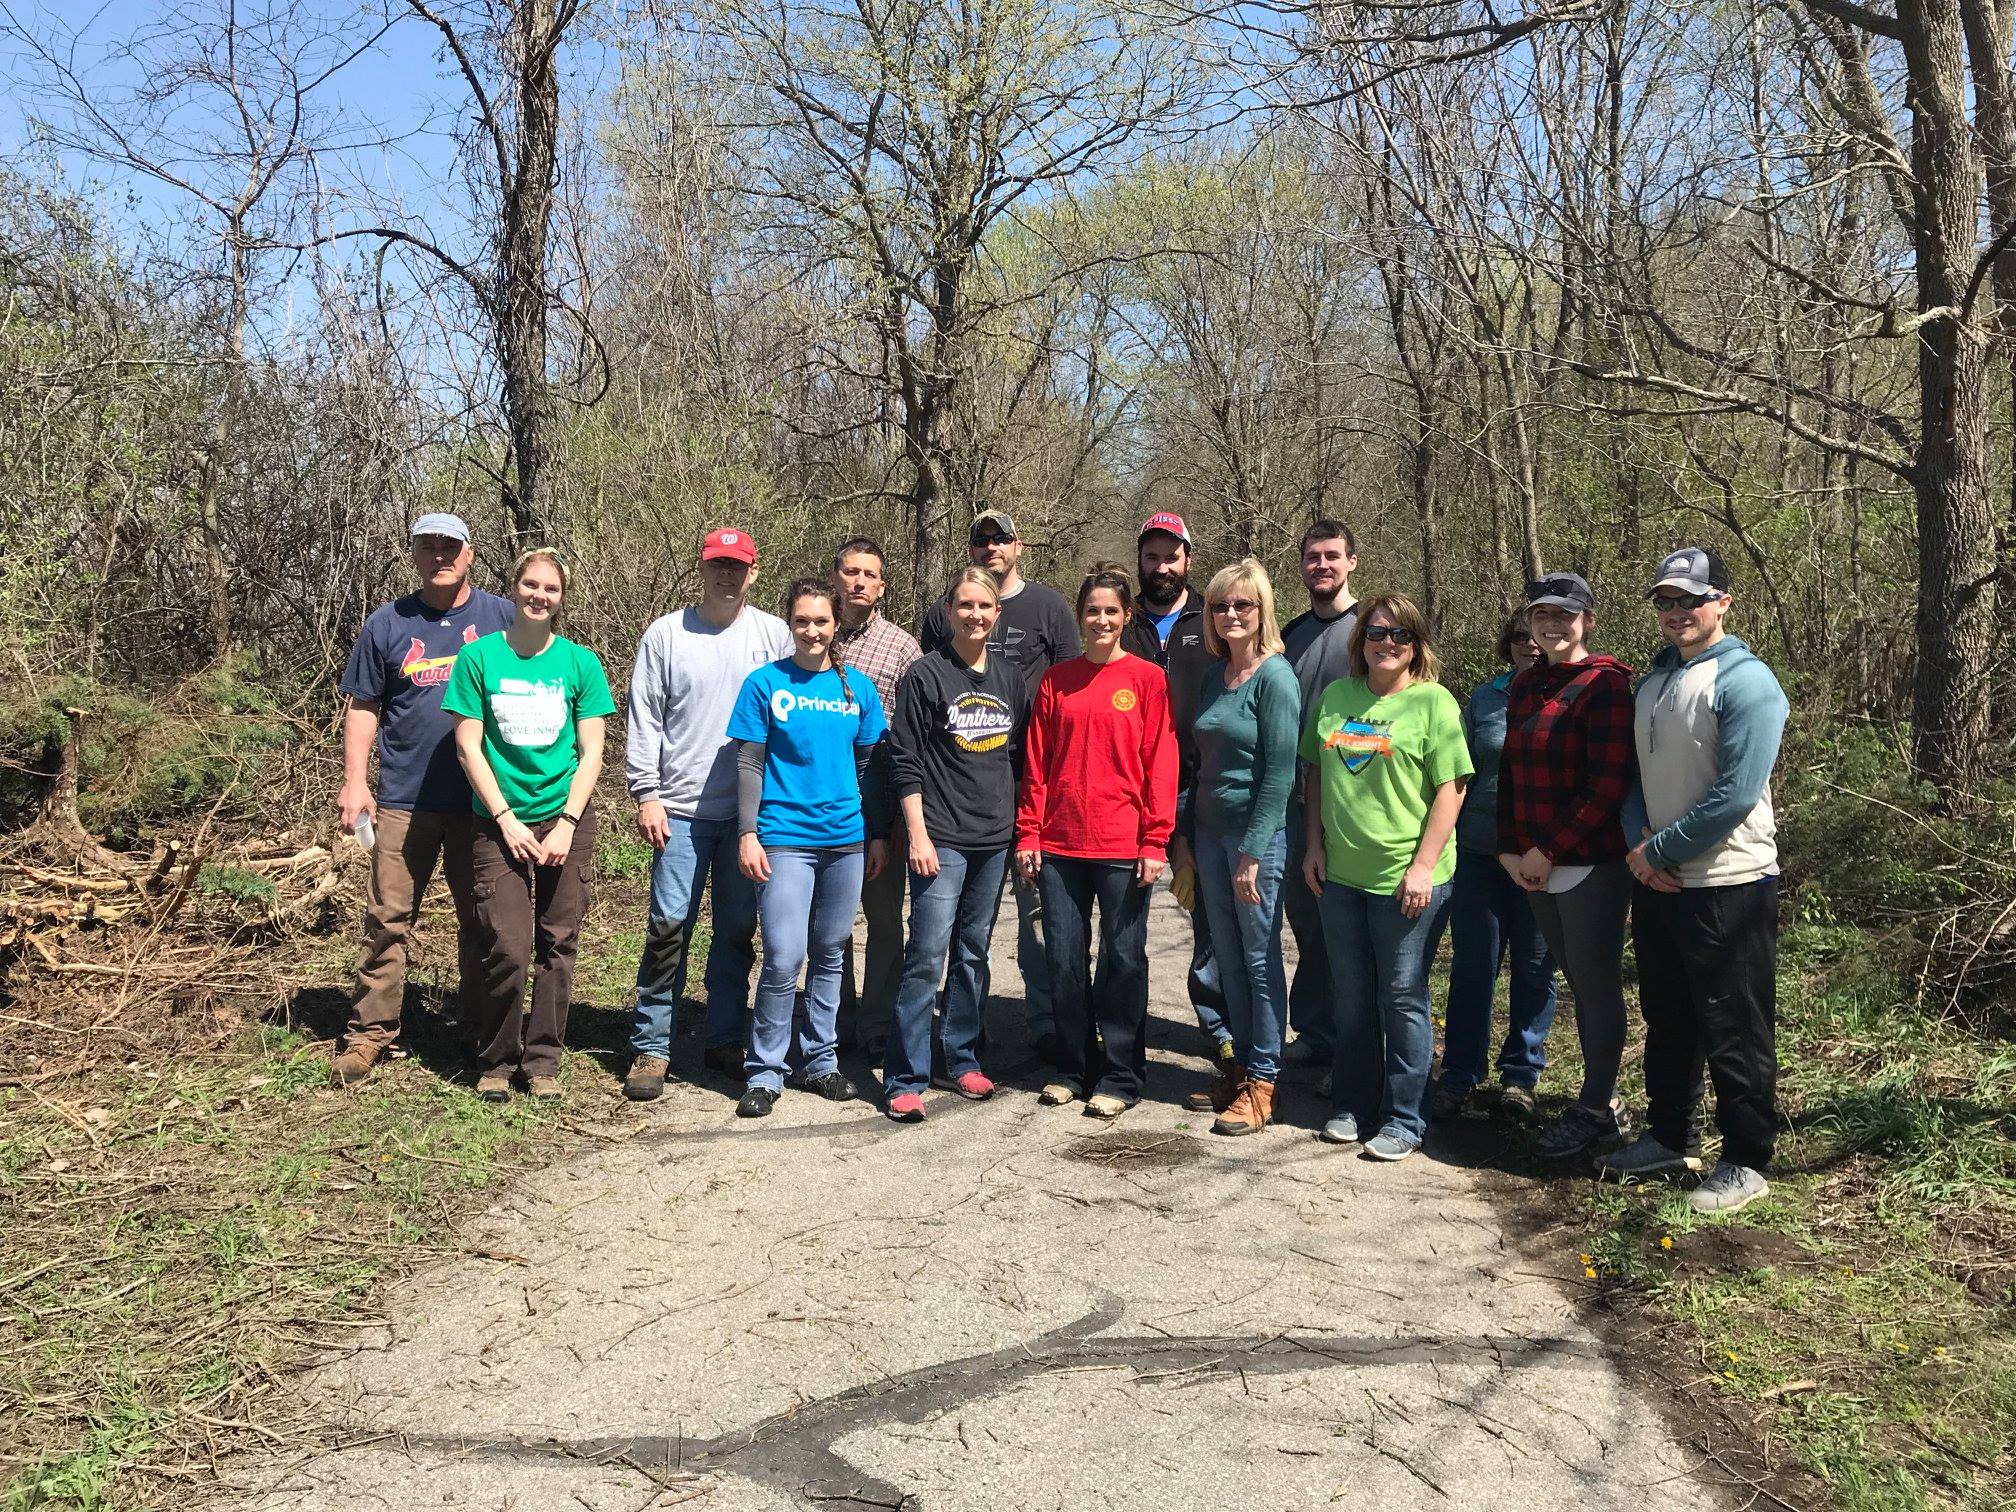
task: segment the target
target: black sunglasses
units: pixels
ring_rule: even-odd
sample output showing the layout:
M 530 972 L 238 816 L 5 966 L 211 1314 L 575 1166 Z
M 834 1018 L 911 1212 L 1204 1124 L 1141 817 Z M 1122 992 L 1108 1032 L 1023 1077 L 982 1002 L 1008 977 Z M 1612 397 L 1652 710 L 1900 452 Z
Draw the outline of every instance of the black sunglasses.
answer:
M 969 545 L 976 547 L 989 547 L 1014 543 L 1018 538 L 1013 534 L 994 532 L 983 533 L 975 532 L 969 536 Z
M 1396 646 L 1405 647 L 1413 645 L 1417 638 L 1414 631 L 1396 626 L 1379 625 L 1366 626 L 1364 637 L 1367 642 L 1391 641 Z
M 1680 611 L 1689 611 L 1719 600 L 1723 595 L 1712 591 L 1707 593 L 1689 594 L 1653 594 L 1650 599 L 1656 612 L 1661 613 Z

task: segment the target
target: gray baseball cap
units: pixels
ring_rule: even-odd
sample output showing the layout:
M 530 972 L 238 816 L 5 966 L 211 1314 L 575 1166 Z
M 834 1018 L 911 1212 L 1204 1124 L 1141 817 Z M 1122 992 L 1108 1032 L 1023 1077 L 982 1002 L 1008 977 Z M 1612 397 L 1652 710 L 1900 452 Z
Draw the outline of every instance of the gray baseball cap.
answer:
M 991 508 L 978 513 L 969 525 L 969 542 L 973 535 L 990 526 L 1000 533 L 1013 538 L 1019 538 L 1019 532 L 1011 515 L 1003 510 Z
M 1726 567 L 1718 554 L 1708 548 L 1688 547 L 1671 552 L 1656 569 L 1652 586 L 1647 592 L 1647 598 L 1663 587 L 1676 587 L 1693 594 L 1723 593 L 1729 591 L 1730 581 Z
M 1591 612 L 1594 608 L 1593 593 L 1585 579 L 1571 571 L 1548 574 L 1527 585 L 1524 604 L 1527 609 L 1545 605 L 1562 608 L 1577 613 Z
M 430 535 L 449 538 L 465 543 L 471 540 L 469 529 L 465 522 L 457 515 L 445 512 L 433 512 L 422 515 L 414 523 L 410 533 L 412 538 Z

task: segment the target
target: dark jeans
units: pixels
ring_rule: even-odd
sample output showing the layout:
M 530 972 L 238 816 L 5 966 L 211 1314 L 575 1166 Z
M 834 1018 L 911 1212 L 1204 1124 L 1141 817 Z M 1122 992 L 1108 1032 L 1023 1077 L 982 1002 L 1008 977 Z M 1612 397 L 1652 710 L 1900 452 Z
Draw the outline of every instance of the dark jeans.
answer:
M 1136 862 L 1075 859 L 1045 854 L 1039 876 L 1058 1045 L 1058 1080 L 1085 1095 L 1112 1095 L 1131 1105 L 1140 1098 L 1146 1070 L 1145 1031 L 1147 1008 L 1146 924 L 1150 889 L 1136 884 Z M 1091 969 L 1091 929 L 1095 902 L 1099 912 L 1099 945 L 1096 974 Z
M 850 1046 L 866 1046 L 871 1040 L 888 1037 L 905 962 L 904 913 L 907 844 L 901 828 L 889 843 L 887 864 L 874 879 L 863 881 L 860 908 L 866 924 L 866 943 L 858 988 L 854 947 L 850 936 L 844 960 L 839 1015 L 842 1041 Z
M 752 972 L 756 961 L 757 889 L 739 870 L 739 828 L 735 819 L 702 820 L 667 816 L 668 838 L 654 860 L 645 941 L 639 964 L 630 1046 L 637 1055 L 669 1057 L 679 1003 L 687 981 L 689 946 L 711 875 L 711 938 L 705 966 L 706 1010 L 705 1044 L 709 1047 L 744 1044 Z
M 1650 1133 L 1670 1148 L 1684 1151 L 1696 1125 L 1705 1069 L 1714 1087 L 1723 1159 L 1763 1171 L 1773 1156 L 1777 1121 L 1775 1035 L 1777 931 L 1777 881 L 1768 877 L 1756 883 L 1663 893 L 1634 883 L 1632 929 L 1640 979 L 1640 1002 L 1647 1029 L 1644 1063 Z
M 1297 947 L 1298 961 L 1288 993 L 1288 1023 L 1296 1037 L 1310 1039 L 1320 1060 L 1329 1056 L 1334 1037 L 1335 1001 L 1331 970 L 1318 895 L 1309 889 L 1302 877 L 1306 851 L 1305 809 L 1299 798 L 1289 805 L 1286 829 L 1289 848 L 1283 891 L 1283 912 Z M 1298 770 L 1297 791 L 1301 791 L 1301 776 Z
M 1334 1110 L 1354 1114 L 1362 1131 L 1375 1127 L 1419 1147 L 1426 1131 L 1425 1097 L 1433 1054 L 1433 1029 L 1428 990 L 1428 951 L 1450 891 L 1449 883 L 1433 887 L 1428 906 L 1418 918 L 1407 919 L 1397 896 L 1375 894 L 1331 881 L 1319 899 L 1334 974 L 1337 1008 L 1332 1090 Z
M 558 1073 L 570 1004 L 579 928 L 589 901 L 589 871 L 596 851 L 597 815 L 591 803 L 577 828 L 563 866 L 534 866 L 514 858 L 505 847 L 500 828 L 487 818 L 474 826 L 471 863 L 481 971 L 475 1007 L 469 1018 L 476 1035 L 478 1072 L 521 1070 L 526 1077 Z M 558 821 L 557 817 L 530 827 L 542 841 Z M 524 1011 L 527 974 L 532 974 L 530 1013 Z
M 1533 914 L 1575 997 L 1576 1024 L 1584 1061 L 1584 1077 L 1577 1103 L 1594 1112 L 1607 1112 L 1612 1102 L 1626 1034 L 1627 1011 L 1622 990 L 1623 945 L 1633 882 L 1622 859 L 1594 865 L 1588 876 L 1567 892 L 1530 894 Z
M 928 1087 L 932 1066 L 932 1031 L 940 977 L 944 978 L 944 1008 L 938 1031 L 947 1075 L 954 1078 L 981 1069 L 977 1056 L 985 1004 L 986 964 L 1009 852 L 1006 847 L 974 852 L 939 846 L 939 872 L 931 878 L 910 874 L 910 927 L 884 1072 L 884 1094 L 921 1093 Z
M 465 1015 L 476 1000 L 482 969 L 472 897 L 471 840 L 476 818 L 470 808 L 440 812 L 380 808 L 376 818 L 376 841 L 371 854 L 366 913 L 363 929 L 364 948 L 345 1042 L 350 1045 L 372 1044 L 383 1050 L 398 1039 L 408 958 L 408 939 L 438 862 L 444 871 L 458 921 L 459 1002 Z
M 1509 1027 L 1495 1064 L 1502 1084 L 1534 1087 L 1546 1065 L 1545 1045 L 1556 1007 L 1555 966 L 1524 892 L 1493 855 L 1461 850 L 1446 915 L 1452 948 L 1441 1086 L 1465 1092 L 1483 1081 L 1491 1031 L 1496 983 L 1501 967 L 1509 961 Z

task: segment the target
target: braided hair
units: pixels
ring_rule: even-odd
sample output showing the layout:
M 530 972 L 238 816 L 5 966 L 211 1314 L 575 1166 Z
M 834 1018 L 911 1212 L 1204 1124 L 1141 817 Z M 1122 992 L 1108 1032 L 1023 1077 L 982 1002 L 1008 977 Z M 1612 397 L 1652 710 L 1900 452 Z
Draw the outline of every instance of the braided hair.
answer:
M 841 684 L 844 702 L 852 702 L 853 698 L 846 672 L 844 653 L 838 638 L 839 614 L 839 595 L 831 582 L 824 577 L 804 576 L 793 580 L 788 586 L 783 597 L 782 611 L 788 626 L 798 600 L 806 596 L 818 597 L 827 600 L 835 621 L 835 635 L 828 645 L 828 656 Z

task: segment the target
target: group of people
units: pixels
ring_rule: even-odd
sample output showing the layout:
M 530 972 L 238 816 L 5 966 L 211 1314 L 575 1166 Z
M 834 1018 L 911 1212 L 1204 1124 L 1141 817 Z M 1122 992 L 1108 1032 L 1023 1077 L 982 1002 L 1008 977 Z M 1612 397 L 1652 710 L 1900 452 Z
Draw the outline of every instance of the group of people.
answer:
M 1100 562 L 1068 600 L 1020 574 L 1024 543 L 1010 514 L 990 508 L 971 521 L 969 556 L 913 637 L 882 614 L 888 561 L 872 539 L 843 540 L 827 574 L 792 580 L 772 615 L 751 602 L 759 554 L 747 531 L 715 529 L 702 544 L 699 602 L 655 620 L 639 643 L 628 690 L 625 771 L 639 830 L 656 850 L 624 1093 L 635 1101 L 662 1095 L 701 902 L 711 892 L 703 1066 L 741 1081 L 739 1116 L 767 1116 L 789 1084 L 837 1101 L 862 1095 L 839 1065 L 843 1038 L 880 1063 L 886 1116 L 922 1122 L 931 1086 L 984 1100 L 991 937 L 1004 892 L 1013 893 L 1029 1034 L 1051 1071 L 1040 1100 L 1113 1120 L 1140 1100 L 1147 1074 L 1147 900 L 1166 869 L 1193 922 L 1187 988 L 1216 1073 L 1193 1101 L 1225 1136 L 1267 1128 L 1285 1063 L 1327 1064 L 1332 1110 L 1320 1137 L 1390 1162 L 1418 1151 L 1431 1121 L 1481 1112 L 1497 977 L 1510 976 L 1510 1025 L 1497 1060 L 1502 1110 L 1531 1113 L 1561 972 L 1573 991 L 1584 1072 L 1577 1098 L 1536 1139 L 1544 1158 L 1597 1154 L 1604 1173 L 1633 1181 L 1700 1167 L 1703 1070 L 1715 1089 L 1722 1159 L 1688 1199 L 1704 1211 L 1734 1211 L 1765 1191 L 1775 1125 L 1776 854 L 1769 781 L 1788 707 L 1771 671 L 1724 625 L 1734 599 L 1719 556 L 1688 546 L 1659 563 L 1647 592 L 1664 644 L 1646 677 L 1593 647 L 1598 611 L 1588 583 L 1565 571 L 1532 582 L 1498 640 L 1507 668 L 1459 702 L 1445 686 L 1427 617 L 1403 594 L 1352 595 L 1357 542 L 1341 521 L 1317 520 L 1300 542 L 1308 611 L 1281 626 L 1267 570 L 1247 557 L 1193 587 L 1191 532 L 1174 512 L 1144 522 L 1133 570 Z M 419 589 L 369 617 L 346 670 L 344 824 L 376 821 L 364 963 L 335 1080 L 361 1081 L 396 1039 L 408 933 L 437 862 L 457 903 L 464 1009 L 477 1039 L 479 1096 L 560 1096 L 556 1075 L 597 832 L 593 801 L 613 699 L 595 654 L 556 633 L 569 575 L 563 554 L 536 547 L 513 564 L 508 602 L 472 588 L 467 526 L 437 513 L 413 526 Z M 1626 1031 L 1622 950 L 1628 926 L 1637 953 L 1649 1126 L 1634 1140 L 1616 1085 Z M 1446 925 L 1453 944 L 1441 1073 L 1437 1081 L 1429 969 Z M 1283 918 L 1298 945 L 1292 984 L 1283 963 Z M 867 921 L 858 980 L 851 947 L 857 914 Z

